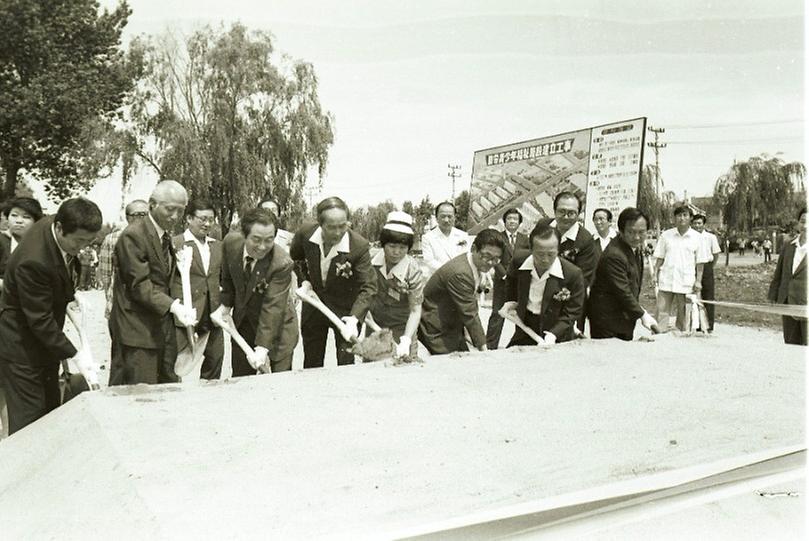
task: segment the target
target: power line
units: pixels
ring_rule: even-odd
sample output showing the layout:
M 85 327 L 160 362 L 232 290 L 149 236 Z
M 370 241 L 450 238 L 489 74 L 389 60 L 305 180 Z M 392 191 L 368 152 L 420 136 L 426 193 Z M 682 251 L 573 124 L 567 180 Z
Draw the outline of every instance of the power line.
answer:
M 799 123 L 803 123 L 805 119 L 799 118 L 797 119 L 786 119 L 770 121 L 759 121 L 730 123 L 706 124 L 684 125 L 686 124 L 677 125 L 670 125 L 668 129 L 703 129 L 722 128 L 733 127 L 752 126 L 773 125 Z
M 803 136 L 794 136 L 792 137 L 779 137 L 767 138 L 745 139 L 728 139 L 706 140 L 669 141 L 669 144 L 680 145 L 692 145 L 715 144 L 722 145 L 726 144 L 749 143 L 776 142 L 783 142 L 799 140 L 803 140 Z
M 448 176 L 452 178 L 452 194 L 451 201 L 454 202 L 455 200 L 455 184 L 456 178 L 460 178 L 461 174 L 460 173 L 461 165 L 454 165 L 448 164 L 449 171 Z

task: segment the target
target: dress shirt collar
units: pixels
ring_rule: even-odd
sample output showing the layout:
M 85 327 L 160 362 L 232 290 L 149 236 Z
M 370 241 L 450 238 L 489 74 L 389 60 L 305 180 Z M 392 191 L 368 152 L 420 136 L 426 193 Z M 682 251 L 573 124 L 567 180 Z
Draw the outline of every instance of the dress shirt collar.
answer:
M 336 249 L 337 252 L 348 253 L 350 252 L 349 239 L 349 234 L 347 230 L 340 240 L 332 249 Z M 314 232 L 309 239 L 309 241 L 319 246 L 324 256 L 329 255 L 324 253 L 323 247 L 322 228 L 318 227 Z
M 556 257 L 552 263 L 549 268 L 543 275 L 546 274 L 554 276 L 560 279 L 564 279 L 564 276 L 562 266 L 558 256 Z M 533 257 L 529 256 L 525 260 L 519 268 L 518 270 L 536 271 L 533 261 Z
M 384 249 L 378 251 L 376 255 L 372 259 L 371 264 L 374 266 L 379 268 L 385 278 L 389 278 L 393 275 L 402 282 L 406 280 L 408 265 L 408 260 L 409 256 L 405 255 L 400 262 L 399 262 L 386 272 L 385 267 L 385 260 Z
M 199 241 L 199 239 L 189 230 L 191 229 L 186 229 L 183 234 L 184 240 L 185 242 L 191 241 L 195 241 L 199 246 L 203 245 L 203 242 Z M 204 244 L 207 244 L 215 240 L 212 237 L 206 236 L 204 240 Z
M 74 256 L 72 256 L 62 249 L 56 234 L 55 231 L 55 226 L 53 223 L 51 226 L 51 231 L 55 242 L 57 246 L 66 265 L 67 266 L 70 260 Z
M 567 239 L 575 241 L 578 235 L 579 228 L 580 226 L 578 220 L 563 234 L 562 234 L 560 239 L 560 243 Z M 557 228 L 557 221 L 554 219 L 549 225 L 554 228 Z
M 162 241 L 163 234 L 165 233 L 165 230 L 159 226 L 152 216 L 150 211 L 148 214 L 148 218 L 151 222 L 155 229 L 157 233 L 158 239 Z

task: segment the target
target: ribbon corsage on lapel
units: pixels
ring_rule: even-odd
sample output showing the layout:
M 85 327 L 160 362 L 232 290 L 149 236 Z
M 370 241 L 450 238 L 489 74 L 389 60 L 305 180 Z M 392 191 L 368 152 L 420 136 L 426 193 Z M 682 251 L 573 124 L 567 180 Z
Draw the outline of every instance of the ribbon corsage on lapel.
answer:
M 350 279 L 353 275 L 353 271 L 352 267 L 351 262 L 347 260 L 337 261 L 335 264 L 335 272 L 336 276 L 342 278 L 346 279 Z

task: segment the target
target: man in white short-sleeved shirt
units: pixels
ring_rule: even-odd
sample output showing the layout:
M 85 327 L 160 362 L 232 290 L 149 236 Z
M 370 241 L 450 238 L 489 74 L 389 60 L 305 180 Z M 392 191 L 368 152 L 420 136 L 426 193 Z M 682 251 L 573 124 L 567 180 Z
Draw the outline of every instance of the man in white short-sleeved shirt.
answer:
M 707 217 L 701 214 L 695 214 L 691 221 L 692 228 L 700 234 L 705 245 L 705 249 L 711 254 L 711 260 L 704 264 L 701 283 L 702 287 L 701 294 L 701 298 L 705 300 L 715 300 L 715 286 L 714 269 L 717 261 L 722 250 L 721 249 L 716 235 L 706 230 L 705 225 Z M 708 322 L 708 327 L 704 330 L 701 325 L 699 330 L 712 333 L 714 328 L 715 312 L 715 307 L 711 304 L 705 304 L 705 308 Z
M 712 260 L 712 256 L 708 250 L 701 234 L 691 228 L 692 210 L 684 204 L 674 210 L 675 227 L 662 232 L 653 255 L 655 260 L 651 283 L 658 289 L 656 318 L 662 333 L 668 330 L 670 315 L 676 315 L 676 327 L 682 331 L 687 330 L 686 303 L 685 295 L 694 293 L 699 294 L 702 288 L 701 284 L 704 264 Z

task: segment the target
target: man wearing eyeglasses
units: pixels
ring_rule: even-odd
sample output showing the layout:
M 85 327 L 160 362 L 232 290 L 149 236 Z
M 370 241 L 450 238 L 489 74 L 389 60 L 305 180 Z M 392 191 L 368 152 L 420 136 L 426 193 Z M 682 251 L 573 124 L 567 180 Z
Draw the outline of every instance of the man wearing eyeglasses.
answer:
M 572 263 L 580 269 L 583 275 L 585 288 L 589 288 L 592 284 L 598 260 L 593 236 L 579 223 L 578 219 L 581 212 L 581 201 L 575 193 L 568 191 L 562 191 L 555 196 L 554 203 L 554 219 L 548 219 L 540 220 L 537 225 L 548 225 L 556 230 L 559 241 L 558 251 L 559 257 Z M 576 325 L 579 331 L 584 331 L 584 316 L 582 316 Z
M 174 247 L 177 252 L 187 247 L 191 248 L 192 260 L 190 271 L 190 281 L 193 306 L 199 318 L 194 330 L 199 337 L 209 333 L 200 374 L 200 379 L 215 380 L 220 378 L 224 351 L 224 342 L 221 328 L 211 323 L 210 314 L 220 306 L 220 272 L 222 260 L 222 247 L 220 242 L 210 236 L 216 220 L 213 204 L 206 199 L 192 199 L 186 207 L 186 230 L 173 238 Z M 177 346 L 177 353 L 189 346 L 186 329 L 175 319 Z M 173 274 L 171 286 L 171 296 L 182 300 L 182 283 L 178 272 Z
M 444 354 L 468 349 L 464 335 L 464 329 L 468 333 L 474 347 L 482 351 L 486 351 L 486 336 L 479 315 L 478 297 L 481 290 L 481 277 L 499 263 L 505 250 L 506 238 L 498 231 L 486 228 L 477 235 L 469 252 L 458 255 L 439 268 L 431 277 L 425 286 L 421 320 L 419 328 L 419 339 L 431 354 Z

